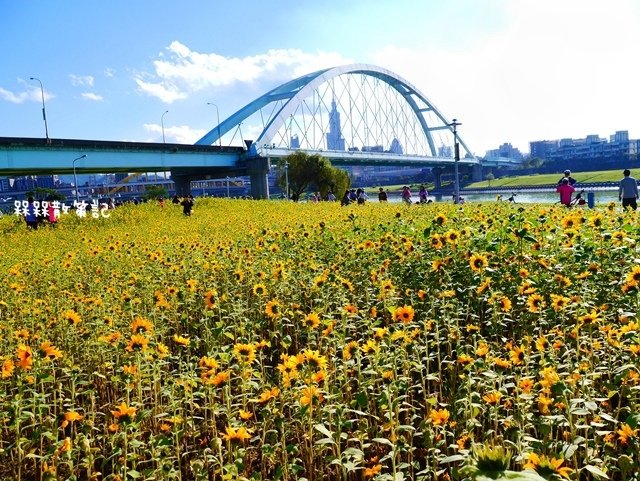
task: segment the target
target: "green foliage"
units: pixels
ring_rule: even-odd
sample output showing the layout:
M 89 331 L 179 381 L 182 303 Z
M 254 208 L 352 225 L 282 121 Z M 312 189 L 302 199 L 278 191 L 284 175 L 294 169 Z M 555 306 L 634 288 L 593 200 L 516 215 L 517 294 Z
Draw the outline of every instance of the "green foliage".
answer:
M 152 186 L 147 186 L 145 191 L 142 196 L 144 198 L 148 200 L 164 198 L 168 198 L 168 192 L 164 187 L 155 185 L 150 185 Z
M 33 197 L 37 200 L 55 200 L 62 201 L 66 200 L 66 196 L 60 192 L 53 189 L 37 187 L 34 191 L 30 191 L 26 193 L 26 197 Z
M 286 189 L 285 162 L 287 165 L 290 196 L 294 199 L 299 199 L 310 187 L 319 191 L 324 198 L 330 189 L 336 196 L 340 196 L 350 185 L 350 180 L 346 171 L 331 166 L 331 164 L 329 160 L 317 154 L 310 155 L 304 152 L 298 151 L 291 154 L 279 162 L 278 167 L 281 173 L 278 182 L 282 189 Z

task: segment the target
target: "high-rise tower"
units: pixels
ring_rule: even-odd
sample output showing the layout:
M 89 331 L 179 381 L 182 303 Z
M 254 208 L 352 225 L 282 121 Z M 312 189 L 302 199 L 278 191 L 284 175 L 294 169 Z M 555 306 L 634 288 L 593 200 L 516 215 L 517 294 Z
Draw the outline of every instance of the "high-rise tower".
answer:
M 337 110 L 337 106 L 334 98 L 331 105 L 331 110 L 329 114 L 329 131 L 326 135 L 327 145 L 327 150 L 345 150 L 345 139 L 342 137 L 340 120 L 340 114 Z

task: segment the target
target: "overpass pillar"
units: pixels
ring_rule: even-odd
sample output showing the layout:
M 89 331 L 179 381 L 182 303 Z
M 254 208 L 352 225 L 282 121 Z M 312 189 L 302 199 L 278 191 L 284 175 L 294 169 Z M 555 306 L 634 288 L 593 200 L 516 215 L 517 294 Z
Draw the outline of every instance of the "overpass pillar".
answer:
M 247 172 L 250 177 L 251 189 L 251 196 L 255 199 L 269 199 L 268 173 L 270 169 L 270 158 L 254 157 L 247 160 Z
M 474 165 L 472 169 L 472 181 L 474 182 L 478 182 L 483 180 L 482 171 L 482 165 Z
M 442 187 L 442 177 L 443 169 L 439 167 L 436 167 L 432 168 L 432 173 L 434 177 L 434 190 L 440 190 Z
M 184 175 L 176 175 L 172 172 L 171 177 L 174 182 L 177 196 L 184 197 L 192 194 L 191 189 L 191 177 Z

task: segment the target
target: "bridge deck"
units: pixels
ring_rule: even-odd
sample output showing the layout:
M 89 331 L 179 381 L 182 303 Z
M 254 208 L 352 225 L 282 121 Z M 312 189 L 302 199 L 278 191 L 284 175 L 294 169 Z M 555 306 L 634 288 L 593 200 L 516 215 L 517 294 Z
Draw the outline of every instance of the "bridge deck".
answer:
M 45 139 L 0 137 L 0 175 L 10 175 L 52 173 L 73 173 L 73 159 L 87 155 L 75 162 L 76 171 L 84 173 L 93 172 L 141 172 L 164 171 L 179 169 L 236 169 L 240 157 L 246 150 L 240 147 L 226 147 L 180 144 L 68 139 L 52 139 L 48 144 Z

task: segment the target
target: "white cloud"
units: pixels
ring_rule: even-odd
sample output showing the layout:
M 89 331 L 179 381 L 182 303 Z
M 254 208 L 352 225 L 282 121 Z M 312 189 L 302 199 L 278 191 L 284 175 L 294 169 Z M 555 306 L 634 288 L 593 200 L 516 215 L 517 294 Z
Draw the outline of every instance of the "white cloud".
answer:
M 165 126 L 164 131 L 165 140 L 172 143 L 189 144 L 193 144 L 207 133 L 204 129 L 194 129 L 188 126 Z M 162 142 L 162 126 L 157 124 L 144 124 L 145 130 L 154 134 L 158 134 L 158 137 L 150 141 L 158 142 Z
M 640 12 L 632 0 L 620 0 L 615 6 L 594 0 L 536 1 L 508 0 L 506 27 L 490 36 L 478 39 L 464 50 L 425 48 L 401 48 L 390 46 L 375 53 L 372 57 L 376 63 L 400 74 L 422 91 L 449 118 L 456 117 L 462 122 L 461 135 L 477 155 L 504 142 L 510 142 L 523 151 L 529 151 L 529 141 L 570 137 L 579 138 L 591 134 L 607 136 L 617 130 L 631 129 L 637 122 L 640 100 L 633 66 L 640 41 Z
M 90 92 L 86 92 L 81 94 L 82 97 L 88 100 L 97 101 L 102 101 L 103 99 L 104 98 L 100 95 Z
M 187 98 L 189 94 L 206 88 L 227 86 L 237 83 L 251 83 L 263 80 L 280 80 L 285 81 L 319 69 L 351 62 L 339 54 L 322 52 L 306 53 L 298 49 L 270 50 L 263 54 L 241 58 L 226 57 L 213 53 L 204 53 L 194 52 L 178 41 L 174 41 L 168 48 L 168 55 L 162 55 L 154 62 L 155 74 L 138 75 L 135 79 L 140 92 L 156 97 L 166 103 L 171 103 L 176 100 Z
M 113 78 L 115 75 L 115 70 L 111 68 L 106 68 L 104 71 L 104 75 L 109 78 Z
M 16 93 L 6 90 L 0 87 L 0 98 L 13 103 L 19 104 L 23 102 L 29 98 L 28 92 L 24 92 Z
M 45 90 L 41 91 L 39 87 L 30 87 L 25 91 L 16 93 L 0 87 L 0 98 L 13 103 L 19 104 L 27 101 L 42 102 L 42 95 L 44 94 L 45 102 L 56 97 Z M 25 83 L 23 80 L 21 83 Z
M 94 84 L 94 77 L 90 76 L 79 76 L 74 74 L 70 74 L 69 76 L 71 80 L 72 85 L 75 86 L 85 86 L 92 87 Z

